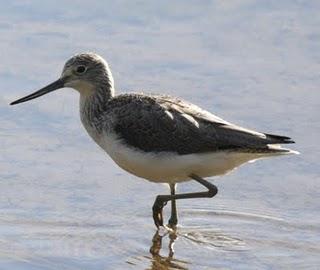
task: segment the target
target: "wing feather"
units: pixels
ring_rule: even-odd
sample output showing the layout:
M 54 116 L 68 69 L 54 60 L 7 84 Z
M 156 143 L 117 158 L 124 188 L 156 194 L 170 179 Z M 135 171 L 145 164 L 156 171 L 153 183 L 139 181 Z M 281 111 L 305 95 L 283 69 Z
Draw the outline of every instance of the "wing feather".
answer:
M 289 139 L 284 140 L 285 137 L 260 133 L 234 125 L 202 109 L 197 106 L 176 98 L 165 96 L 151 96 L 135 94 L 118 95 L 108 106 L 108 114 L 113 116 L 115 120 L 113 128 L 117 134 L 126 144 L 147 152 L 175 152 L 182 155 L 186 154 L 210 152 L 228 149 L 235 150 L 243 149 L 244 151 L 256 149 L 260 151 L 263 149 L 268 149 L 268 144 L 288 142 Z M 116 105 L 121 101 L 121 106 Z

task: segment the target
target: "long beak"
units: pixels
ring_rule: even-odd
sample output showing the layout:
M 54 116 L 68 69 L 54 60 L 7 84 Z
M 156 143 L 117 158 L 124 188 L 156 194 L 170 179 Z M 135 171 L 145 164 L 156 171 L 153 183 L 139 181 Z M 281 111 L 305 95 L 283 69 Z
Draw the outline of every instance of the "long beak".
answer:
M 31 100 L 46 94 L 48 93 L 64 87 L 64 80 L 60 78 L 54 82 L 35 92 L 29 95 L 19 99 L 15 101 L 10 103 L 10 105 L 13 105 Z

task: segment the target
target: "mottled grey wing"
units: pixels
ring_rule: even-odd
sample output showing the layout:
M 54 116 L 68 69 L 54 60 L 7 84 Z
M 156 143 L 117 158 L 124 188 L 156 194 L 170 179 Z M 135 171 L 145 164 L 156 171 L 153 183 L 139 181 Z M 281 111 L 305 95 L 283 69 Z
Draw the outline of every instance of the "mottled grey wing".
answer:
M 295 143 L 289 137 L 278 135 L 263 133 L 248 129 L 235 125 L 220 118 L 207 111 L 206 111 L 195 105 L 179 99 L 166 96 L 158 96 L 159 100 L 163 101 L 165 105 L 166 103 L 171 105 L 168 107 L 174 108 L 180 112 L 188 114 L 195 118 L 198 121 L 203 122 L 209 122 L 215 129 L 217 137 L 217 141 L 218 145 L 226 145 L 238 147 L 265 147 L 269 144 L 282 144 Z
M 128 99 L 120 106 L 115 106 L 113 112 L 116 116 L 116 120 L 114 124 L 114 128 L 118 136 L 127 144 L 147 152 L 159 152 L 163 151 L 174 152 L 181 154 L 203 153 L 208 152 L 229 149 L 267 149 L 267 144 L 274 143 L 278 143 L 286 137 L 271 135 L 270 136 L 233 125 L 205 111 L 194 105 L 171 97 L 155 96 L 153 97 L 140 95 L 126 95 L 118 99 Z
M 216 149 L 216 142 L 214 130 L 207 124 L 198 126 L 195 120 L 187 116 L 174 109 L 169 110 L 154 97 L 134 95 L 122 95 L 115 99 L 112 104 L 107 105 L 112 107 L 108 113 L 114 119 L 113 128 L 117 134 L 126 144 L 146 152 L 160 152 L 164 151 L 171 152 L 175 152 L 181 154 L 186 154 L 203 152 L 207 152 Z

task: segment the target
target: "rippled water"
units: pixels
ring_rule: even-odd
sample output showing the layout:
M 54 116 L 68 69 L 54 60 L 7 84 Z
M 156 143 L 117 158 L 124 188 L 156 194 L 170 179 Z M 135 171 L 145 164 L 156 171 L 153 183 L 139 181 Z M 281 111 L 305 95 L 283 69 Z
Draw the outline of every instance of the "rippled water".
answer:
M 117 208 L 102 203 L 100 209 L 95 208 L 99 205 L 94 198 L 81 208 L 78 203 L 73 203 L 72 210 L 65 210 L 66 206 L 58 210 L 46 209 L 46 218 L 32 212 L 8 210 L 2 214 L 1 223 L 1 233 L 2 237 L 0 247 L 2 269 L 62 269 L 196 269 L 218 269 L 223 268 L 240 269 L 289 268 L 296 267 L 302 269 L 316 269 L 318 265 L 318 255 L 320 251 L 318 243 L 319 227 L 314 224 L 303 221 L 293 221 L 263 213 L 255 213 L 258 209 L 247 209 L 246 213 L 233 205 L 226 206 L 235 210 L 227 210 L 216 202 L 201 202 L 205 205 L 211 205 L 207 209 L 188 206 L 180 207 L 182 224 L 175 232 L 155 231 L 151 221 L 150 208 L 151 200 L 139 200 L 141 196 L 135 188 L 131 189 L 134 205 L 119 199 Z M 219 198 L 218 203 L 223 202 L 223 198 Z M 113 196 L 106 192 L 106 196 Z
M 0 269 L 289 269 L 320 269 L 320 233 L 319 201 L 320 179 L 318 138 L 320 131 L 319 114 L 320 56 L 318 47 L 320 40 L 319 2 L 314 1 L 191 1 L 187 4 L 181 1 L 142 2 L 120 1 L 106 5 L 104 1 L 77 2 L 64 0 L 63 5 L 40 1 L 15 1 L 1 4 L 0 15 L 1 52 L 0 80 Z M 124 91 L 128 89 L 166 93 L 182 97 L 203 107 L 232 122 L 262 131 L 292 136 L 297 143 L 293 148 L 303 153 L 298 156 L 269 159 L 249 164 L 224 177 L 212 179 L 220 190 L 215 198 L 178 201 L 179 218 L 180 224 L 175 232 L 156 231 L 151 216 L 151 207 L 156 195 L 169 193 L 168 187 L 147 182 L 123 172 L 89 139 L 79 121 L 77 95 L 70 90 L 61 91 L 16 107 L 8 107 L 9 102 L 56 79 L 66 58 L 79 51 L 97 51 L 110 62 L 117 88 Z M 199 191 L 200 187 L 195 183 L 188 182 L 178 186 L 178 192 Z M 166 219 L 169 215 L 168 205 L 165 210 Z

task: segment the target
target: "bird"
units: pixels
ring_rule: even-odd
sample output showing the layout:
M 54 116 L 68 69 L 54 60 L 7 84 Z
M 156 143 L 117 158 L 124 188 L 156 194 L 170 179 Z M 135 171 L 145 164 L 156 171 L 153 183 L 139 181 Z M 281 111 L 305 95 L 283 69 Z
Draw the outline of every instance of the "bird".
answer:
M 153 220 L 157 228 L 168 226 L 172 228 L 178 225 L 178 217 L 176 200 L 196 198 L 212 198 L 218 193 L 218 187 L 205 178 L 225 175 L 241 165 L 262 158 L 299 153 L 296 151 L 281 147 L 281 144 L 290 144 L 295 142 L 289 137 L 259 132 L 230 123 L 198 106 L 179 98 L 167 95 L 138 93 L 115 94 L 114 80 L 108 64 L 100 55 L 90 52 L 76 54 L 67 60 L 59 78 L 52 83 L 31 94 L 10 103 L 14 105 L 34 99 L 56 90 L 67 87 L 78 91 L 80 95 L 80 116 L 82 124 L 90 136 L 111 158 L 119 167 L 136 176 L 157 183 L 167 183 L 170 188 L 170 194 L 158 195 L 155 200 L 152 209 Z M 196 182 L 205 187 L 206 191 L 183 193 L 176 193 L 176 185 L 191 180 Z M 163 208 L 171 200 L 171 213 L 168 223 L 164 225 Z

